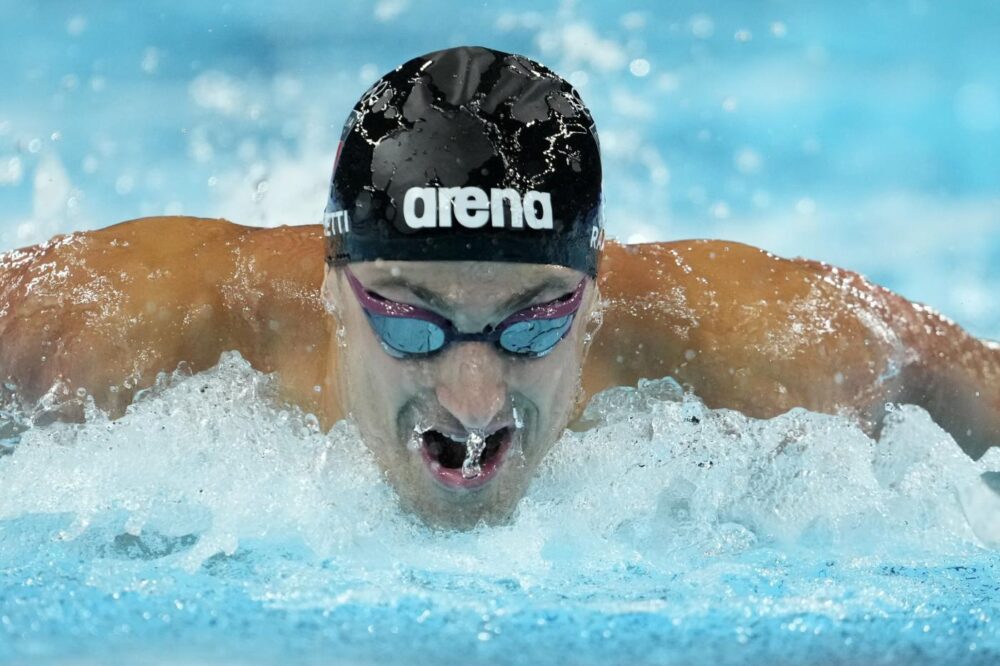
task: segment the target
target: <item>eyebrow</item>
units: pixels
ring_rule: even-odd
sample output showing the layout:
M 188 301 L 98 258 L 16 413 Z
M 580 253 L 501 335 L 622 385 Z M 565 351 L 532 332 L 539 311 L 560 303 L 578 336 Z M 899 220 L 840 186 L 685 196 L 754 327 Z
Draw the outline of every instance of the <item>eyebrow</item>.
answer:
M 449 303 L 437 293 L 423 285 L 411 281 L 403 277 L 387 276 L 375 278 L 369 288 L 376 290 L 380 288 L 405 288 L 422 301 L 444 312 L 453 313 L 453 305 Z M 569 292 L 575 287 L 567 287 L 565 281 L 556 277 L 551 277 L 538 284 L 518 292 L 507 299 L 499 306 L 500 310 L 506 312 L 514 312 L 529 304 L 540 294 L 551 288 L 561 288 Z

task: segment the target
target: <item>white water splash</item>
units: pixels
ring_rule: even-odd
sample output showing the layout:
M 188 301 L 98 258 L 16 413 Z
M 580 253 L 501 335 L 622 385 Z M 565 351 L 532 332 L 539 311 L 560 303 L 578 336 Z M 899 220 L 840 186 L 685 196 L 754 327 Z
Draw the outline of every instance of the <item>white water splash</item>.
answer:
M 76 540 L 95 524 L 114 525 L 109 533 L 197 536 L 192 546 L 163 558 L 191 571 L 217 553 L 230 554 L 248 544 L 297 542 L 319 557 L 398 576 L 400 566 L 429 571 L 514 578 L 533 583 L 640 562 L 669 570 L 758 548 L 814 548 L 855 557 L 957 553 L 1000 546 L 1000 500 L 980 479 L 983 473 L 1000 469 L 1000 456 L 992 454 L 975 463 L 919 408 L 904 406 L 892 412 L 881 439 L 873 442 L 847 419 L 795 410 L 769 421 L 754 420 L 728 410 L 709 410 L 668 379 L 605 392 L 593 401 L 586 416 L 597 424 L 587 432 L 566 434 L 547 458 L 510 525 L 448 535 L 426 529 L 401 511 L 354 427 L 342 422 L 325 435 L 319 432 L 314 417 L 275 404 L 272 379 L 253 370 L 237 353 L 229 353 L 215 369 L 198 375 L 166 377 L 131 406 L 126 417 L 111 422 L 95 411 L 85 424 L 58 424 L 26 430 L 12 453 L 0 458 L 0 522 L 38 514 L 72 515 L 72 525 L 52 535 L 55 540 Z
M 466 440 L 466 451 L 462 466 L 462 474 L 464 478 L 469 479 L 477 478 L 481 473 L 480 459 L 485 448 L 486 444 L 486 438 L 482 430 L 474 429 L 469 434 Z

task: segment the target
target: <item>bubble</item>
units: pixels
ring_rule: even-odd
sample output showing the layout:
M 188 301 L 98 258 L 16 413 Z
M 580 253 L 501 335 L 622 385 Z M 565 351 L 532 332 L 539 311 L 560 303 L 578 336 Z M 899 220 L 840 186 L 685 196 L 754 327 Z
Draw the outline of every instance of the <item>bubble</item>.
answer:
M 568 78 L 569 82 L 575 87 L 580 88 L 586 87 L 589 82 L 589 74 L 583 70 L 576 70 L 571 72 Z
M 787 27 L 785 23 L 780 21 L 773 21 L 770 26 L 771 33 L 774 37 L 778 38 L 782 38 L 786 36 L 787 32 Z
M 745 147 L 737 151 L 734 157 L 734 164 L 738 171 L 745 174 L 751 174 L 759 172 L 762 164 L 762 159 L 759 153 L 751 148 Z
M 0 158 L 0 186 L 5 185 L 17 185 L 22 181 L 23 175 L 23 168 L 21 159 L 15 156 L 6 159 Z
M 718 201 L 711 204 L 709 211 L 712 216 L 718 219 L 729 219 L 731 212 L 729 206 L 726 202 Z
M 399 16 L 409 5 L 409 0 L 379 0 L 375 3 L 374 12 L 374 17 L 381 22 L 387 22 L 392 20 Z
M 75 15 L 68 20 L 66 24 L 66 32 L 72 36 L 78 36 L 84 32 L 87 26 L 87 21 L 85 17 L 81 15 Z
M 261 179 L 256 184 L 254 189 L 253 198 L 253 202 L 259 202 L 263 200 L 269 191 L 269 182 L 265 179 Z
M 647 22 L 646 16 L 644 13 L 637 11 L 632 11 L 621 15 L 620 22 L 625 29 L 633 31 L 641 29 L 645 27 Z
M 130 175 L 125 175 L 119 176 L 115 182 L 115 189 L 118 194 L 123 196 L 129 194 L 132 190 L 134 186 L 134 178 Z
M 645 59 L 639 58 L 631 61 L 629 68 L 630 72 L 637 77 L 644 77 L 649 74 L 651 67 L 649 61 Z
M 379 77 L 380 73 L 378 66 L 369 62 L 361 67 L 358 72 L 358 79 L 362 84 L 369 85 Z
M 734 39 L 738 42 L 745 43 L 751 41 L 752 35 L 751 31 L 747 29 L 739 29 L 734 34 Z
M 811 216 L 816 213 L 817 208 L 816 203 L 812 198 L 807 197 L 803 197 L 796 202 L 795 208 L 797 213 L 804 216 Z
M 705 14 L 696 14 L 690 18 L 688 24 L 690 30 L 695 37 L 699 39 L 709 39 L 714 33 L 715 25 L 711 17 Z
M 156 72 L 160 64 L 161 54 L 160 50 L 155 47 L 148 47 L 144 50 L 142 59 L 140 63 L 140 67 L 145 74 L 152 74 Z

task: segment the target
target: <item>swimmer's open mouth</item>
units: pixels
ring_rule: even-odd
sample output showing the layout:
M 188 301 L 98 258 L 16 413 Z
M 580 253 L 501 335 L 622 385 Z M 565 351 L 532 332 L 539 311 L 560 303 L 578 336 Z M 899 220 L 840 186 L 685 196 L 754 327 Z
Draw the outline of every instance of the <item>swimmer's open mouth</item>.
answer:
M 512 438 L 512 427 L 503 427 L 490 434 L 485 441 L 485 447 L 479 459 L 480 474 L 474 478 L 468 479 L 462 475 L 462 469 L 466 454 L 466 445 L 464 441 L 458 441 L 437 430 L 427 430 L 421 434 L 423 457 L 435 477 L 446 486 L 453 488 L 469 488 L 481 486 L 492 477 L 501 464 Z

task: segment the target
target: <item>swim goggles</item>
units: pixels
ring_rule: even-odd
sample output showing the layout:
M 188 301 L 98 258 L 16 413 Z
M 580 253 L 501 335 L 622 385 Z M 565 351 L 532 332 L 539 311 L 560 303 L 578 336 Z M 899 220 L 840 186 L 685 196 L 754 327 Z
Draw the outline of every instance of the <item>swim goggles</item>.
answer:
M 531 306 L 514 313 L 495 326 L 488 326 L 480 333 L 463 333 L 457 331 L 449 320 L 435 313 L 419 307 L 386 299 L 364 287 L 350 270 L 345 269 L 347 280 L 386 352 L 397 359 L 429 356 L 441 350 L 451 343 L 472 341 L 493 343 L 501 350 L 515 355 L 535 358 L 545 356 L 567 335 L 581 303 L 586 280 L 582 280 L 572 293 L 552 301 Z

